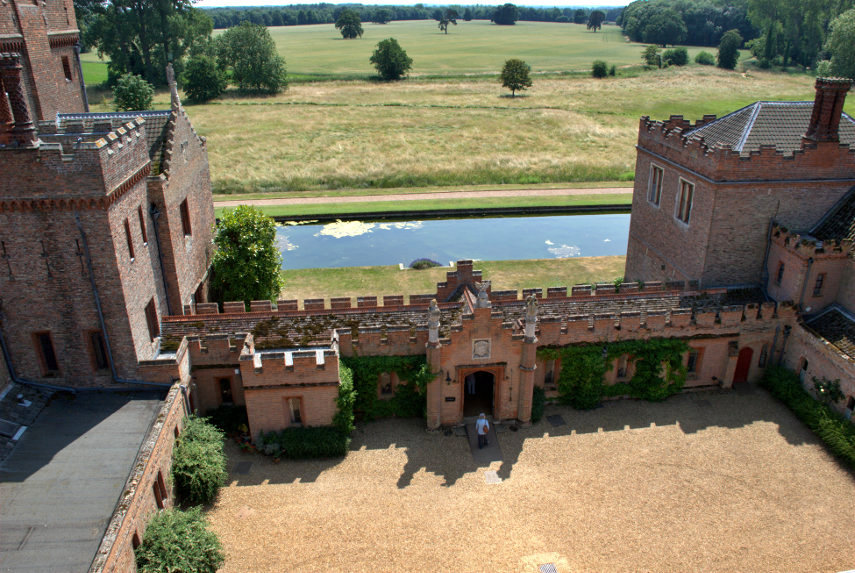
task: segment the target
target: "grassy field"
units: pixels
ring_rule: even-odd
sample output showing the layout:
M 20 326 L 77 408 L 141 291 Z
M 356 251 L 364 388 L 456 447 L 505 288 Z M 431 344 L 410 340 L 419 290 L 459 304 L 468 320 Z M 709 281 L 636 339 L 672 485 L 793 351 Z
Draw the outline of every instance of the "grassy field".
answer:
M 396 266 L 379 266 L 324 269 L 305 269 L 284 271 L 285 285 L 281 296 L 286 299 L 324 298 L 349 296 L 353 298 L 366 295 L 423 294 L 435 292 L 436 283 L 444 280 L 448 267 L 429 269 L 419 271 L 408 269 L 402 271 Z M 612 280 L 623 275 L 625 260 L 623 256 L 503 261 L 476 261 L 475 268 L 483 271 L 484 279 L 492 281 L 492 290 L 505 290 L 529 288 L 542 288 Z
M 435 186 L 532 184 L 633 179 L 638 117 L 666 118 L 675 113 L 694 119 L 708 113 L 723 114 L 758 100 L 813 99 L 812 77 L 760 72 L 729 72 L 697 66 L 628 74 L 603 80 L 554 73 L 582 69 L 596 56 L 622 66 L 639 63 L 641 46 L 624 42 L 614 26 L 594 35 L 581 26 L 527 22 L 501 29 L 483 22 L 462 23 L 445 37 L 429 22 L 401 22 L 382 26 L 365 24 L 366 36 L 349 42 L 337 38 L 333 26 L 282 27 L 271 31 L 289 63 L 289 72 L 334 77 L 367 77 L 367 58 L 377 39 L 395 34 L 416 62 L 414 72 L 424 77 L 388 84 L 358 79 L 294 83 L 285 93 L 269 97 L 240 97 L 232 92 L 209 104 L 187 107 L 199 133 L 207 137 L 215 193 L 252 193 Z M 505 57 L 523 56 L 537 72 L 552 72 L 535 78 L 533 87 L 522 97 L 511 98 L 494 77 Z M 93 111 L 110 110 L 110 101 L 93 97 Z M 155 107 L 167 106 L 167 94 L 158 94 Z M 855 98 L 850 98 L 846 110 L 855 111 Z

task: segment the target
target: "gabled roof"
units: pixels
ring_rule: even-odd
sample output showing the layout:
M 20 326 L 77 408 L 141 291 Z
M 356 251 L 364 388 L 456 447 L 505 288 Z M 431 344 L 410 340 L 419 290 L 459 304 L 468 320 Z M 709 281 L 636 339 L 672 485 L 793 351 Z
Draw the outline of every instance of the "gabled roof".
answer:
M 788 155 L 801 148 L 802 137 L 807 131 L 811 118 L 814 102 L 774 102 L 760 101 L 740 109 L 686 133 L 687 138 L 703 139 L 708 146 L 713 147 L 719 144 L 729 146 L 742 155 L 747 155 L 765 145 L 773 145 L 780 152 Z M 855 146 L 855 120 L 843 112 L 839 127 L 839 135 L 840 143 Z
M 806 323 L 813 331 L 849 356 L 855 358 L 855 323 L 847 313 L 841 312 L 841 309 L 833 307 L 814 318 L 808 320 Z
M 810 234 L 821 241 L 839 240 L 847 239 L 855 241 L 855 187 L 840 200 L 829 211 L 817 224 L 810 232 Z

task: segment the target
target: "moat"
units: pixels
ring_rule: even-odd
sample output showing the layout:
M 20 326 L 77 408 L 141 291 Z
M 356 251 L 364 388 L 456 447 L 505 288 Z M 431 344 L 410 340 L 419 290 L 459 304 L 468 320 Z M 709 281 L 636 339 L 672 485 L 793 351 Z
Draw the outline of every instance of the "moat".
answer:
M 408 264 L 417 258 L 428 258 L 443 264 L 459 259 L 501 260 L 626 255 L 630 215 L 628 214 L 615 214 L 544 216 L 367 222 L 349 221 L 327 224 L 288 224 L 277 227 L 277 241 L 282 252 L 284 269 Z

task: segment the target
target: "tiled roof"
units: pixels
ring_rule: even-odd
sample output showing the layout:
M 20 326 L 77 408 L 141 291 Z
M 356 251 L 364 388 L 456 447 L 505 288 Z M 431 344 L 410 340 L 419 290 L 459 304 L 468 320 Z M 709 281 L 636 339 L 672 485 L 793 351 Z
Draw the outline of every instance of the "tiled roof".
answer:
M 851 357 L 855 358 L 855 322 L 837 309 L 831 309 L 807 323 L 809 327 L 822 337 Z
M 801 147 L 802 136 L 806 133 L 810 122 L 814 102 L 757 102 L 688 132 L 687 137 L 704 140 L 706 144 L 712 147 L 718 144 L 729 146 L 742 155 L 747 155 L 765 145 L 773 145 L 783 154 L 791 154 Z M 855 144 L 855 119 L 844 113 L 841 118 L 839 129 L 840 143 L 851 145 Z
M 855 189 L 847 193 L 834 207 L 832 207 L 829 211 L 810 232 L 810 234 L 820 240 L 824 241 L 848 239 L 855 240 Z

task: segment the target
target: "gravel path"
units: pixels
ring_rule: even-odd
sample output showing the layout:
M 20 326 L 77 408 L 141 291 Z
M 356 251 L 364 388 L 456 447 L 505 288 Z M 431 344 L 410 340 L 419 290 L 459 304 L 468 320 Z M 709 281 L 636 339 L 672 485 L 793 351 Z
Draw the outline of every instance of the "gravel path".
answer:
M 625 399 L 586 413 L 550 406 L 546 414 L 561 414 L 567 425 L 553 426 L 545 419 L 533 427 L 498 434 L 503 460 L 477 467 L 464 437 L 424 432 L 422 420 L 385 420 L 358 428 L 348 457 L 330 461 L 273 463 L 269 459 L 228 448 L 232 467 L 239 461 L 253 462 L 248 474 L 233 474 L 209 516 L 228 553 L 224 572 L 305 571 L 538 571 L 538 565 L 552 562 L 560 573 L 586 571 L 838 571 L 855 568 L 855 522 L 851 517 L 855 478 L 830 457 L 812 434 L 785 408 L 759 389 L 746 392 L 709 391 L 676 396 L 659 405 Z
M 290 205 L 390 201 L 407 201 L 441 199 L 456 199 L 486 197 L 550 196 L 563 196 L 609 194 L 621 194 L 632 195 L 633 189 L 629 188 L 568 189 L 499 190 L 475 191 L 457 191 L 401 194 L 330 197 L 284 198 L 243 200 L 215 200 L 215 207 L 233 207 L 243 204 L 248 204 L 261 206 L 280 205 Z

